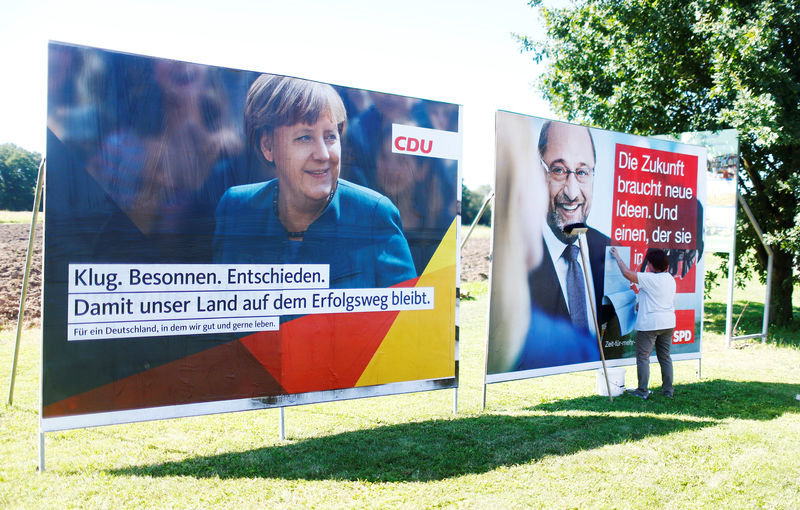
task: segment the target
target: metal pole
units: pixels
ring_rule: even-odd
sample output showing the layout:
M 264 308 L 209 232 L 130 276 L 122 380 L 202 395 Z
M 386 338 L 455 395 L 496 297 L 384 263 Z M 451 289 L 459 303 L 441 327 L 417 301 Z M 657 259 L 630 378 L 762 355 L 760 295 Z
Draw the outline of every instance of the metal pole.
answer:
M 702 359 L 698 358 L 697 377 L 699 379 L 701 379 L 701 360 Z
M 608 377 L 606 365 L 597 315 L 595 307 L 594 296 L 590 296 L 589 300 L 591 308 L 592 316 L 595 327 L 596 336 L 600 353 L 603 371 L 610 402 L 613 402 L 613 398 Z M 587 287 L 591 277 L 588 272 L 588 263 L 584 253 L 583 236 L 579 233 L 578 235 L 579 249 L 580 250 L 585 281 Z
M 728 297 L 726 309 L 726 336 L 728 349 L 732 346 L 732 312 L 734 294 L 735 274 L 736 234 L 736 225 L 738 214 L 737 200 L 734 200 L 733 226 L 732 239 L 728 261 Z M 736 194 L 738 198 L 739 193 L 737 189 Z
M 453 414 L 457 414 L 458 412 L 458 387 L 454 388 L 453 399 Z
M 482 410 L 484 411 L 486 410 L 487 390 L 487 385 L 485 381 L 484 382 L 483 386 L 482 399 Z
M 728 295 L 726 311 L 726 336 L 728 349 L 732 346 L 732 309 L 734 294 L 735 261 L 735 236 L 734 238 L 733 247 L 729 254 L 728 265 Z
M 43 473 L 45 470 L 45 433 L 40 431 L 39 436 L 39 474 Z
M 767 277 L 766 284 L 766 291 L 763 320 L 762 329 L 762 343 L 766 342 L 768 332 L 771 298 L 772 275 L 773 265 L 773 254 L 770 249 L 768 257 Z
M 279 410 L 280 410 L 279 419 L 279 438 L 281 441 L 285 440 L 285 424 L 284 407 L 280 407 Z
M 763 333 L 757 333 L 753 334 L 745 335 L 741 335 L 734 337 L 733 338 L 733 339 L 738 340 L 742 340 L 756 338 L 762 338 L 763 340 Z
M 773 251 L 770 246 L 766 243 L 763 233 L 755 217 L 743 197 L 737 191 L 737 197 L 739 201 L 746 213 L 764 248 L 768 255 L 767 273 L 766 296 L 764 308 L 764 319 L 762 327 L 762 344 L 766 341 L 768 330 L 768 325 L 770 306 L 770 300 L 773 264 Z
M 466 235 L 462 241 L 460 247 L 461 250 L 469 238 L 472 232 L 478 223 L 485 211 L 488 205 L 490 200 L 494 199 L 494 191 L 491 191 L 487 196 L 484 201 L 476 217 L 473 221 Z
M 22 289 L 20 300 L 15 345 L 12 363 L 7 404 L 12 406 L 16 371 L 23 324 L 24 310 L 27 293 L 30 270 L 33 254 L 36 225 L 41 198 L 43 183 L 43 178 L 46 158 L 42 158 L 38 170 L 37 181 L 32 214 L 25 268 L 24 271 Z

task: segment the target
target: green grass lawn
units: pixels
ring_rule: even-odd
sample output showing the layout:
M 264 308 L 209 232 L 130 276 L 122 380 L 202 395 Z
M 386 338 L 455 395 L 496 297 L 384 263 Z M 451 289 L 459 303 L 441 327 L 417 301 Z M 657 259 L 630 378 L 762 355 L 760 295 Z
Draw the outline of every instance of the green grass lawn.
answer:
M 3 409 L 0 419 L 0 508 L 243 507 L 293 507 L 642 508 L 797 508 L 800 503 L 800 403 L 794 398 L 800 391 L 800 334 L 787 332 L 781 344 L 742 341 L 729 350 L 724 341 L 724 308 L 711 301 L 703 339 L 702 379 L 697 379 L 697 361 L 676 362 L 676 398 L 644 401 L 624 396 L 613 400 L 595 395 L 595 371 L 490 385 L 487 392 L 487 411 L 481 409 L 488 290 L 483 282 L 463 286 L 476 299 L 461 302 L 459 413 L 453 415 L 453 390 L 286 408 L 286 442 L 278 439 L 278 409 L 47 433 L 46 439 L 47 471 L 37 474 L 40 331 L 28 329 L 23 338 L 14 405 Z M 15 332 L 0 331 L 0 367 L 7 382 Z M 741 303 L 759 298 L 758 288 L 740 292 Z M 635 367 L 626 367 L 626 385 L 635 386 Z M 653 386 L 660 385 L 658 369 L 653 367 Z
M 476 225 L 471 234 L 470 233 L 470 238 L 491 238 L 492 234 L 492 231 L 490 227 L 483 225 Z M 462 225 L 461 229 L 462 236 L 466 236 L 469 231 L 470 225 Z
M 32 215 L 32 211 L 14 211 L 0 210 L 0 223 L 23 223 L 30 224 Z M 44 215 L 40 212 L 37 216 L 37 222 L 41 223 Z
M 743 287 L 735 286 L 734 291 L 732 313 L 732 325 L 735 336 L 762 333 L 763 317 L 766 287 L 756 279 L 751 279 Z M 728 293 L 728 283 L 726 278 L 714 289 L 704 305 L 705 318 L 704 331 L 725 335 L 726 305 Z M 793 345 L 800 348 L 800 334 L 797 330 L 797 322 L 800 318 L 800 287 L 795 276 L 793 303 L 795 325 L 788 327 L 777 327 L 771 326 L 769 330 L 769 342 L 778 345 Z M 720 264 L 719 259 L 711 255 L 708 264 L 714 267 Z

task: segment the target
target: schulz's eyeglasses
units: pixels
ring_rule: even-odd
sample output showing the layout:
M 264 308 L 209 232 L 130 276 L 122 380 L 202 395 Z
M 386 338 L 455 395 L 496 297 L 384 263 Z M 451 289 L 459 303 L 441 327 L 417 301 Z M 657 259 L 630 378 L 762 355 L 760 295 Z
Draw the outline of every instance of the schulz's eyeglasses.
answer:
M 591 181 L 594 175 L 594 169 L 585 166 L 581 166 L 573 170 L 566 167 L 558 163 L 551 166 L 547 165 L 544 160 L 540 160 L 543 166 L 552 179 L 558 182 L 565 182 L 568 178 L 569 174 L 574 174 L 579 183 L 585 183 Z

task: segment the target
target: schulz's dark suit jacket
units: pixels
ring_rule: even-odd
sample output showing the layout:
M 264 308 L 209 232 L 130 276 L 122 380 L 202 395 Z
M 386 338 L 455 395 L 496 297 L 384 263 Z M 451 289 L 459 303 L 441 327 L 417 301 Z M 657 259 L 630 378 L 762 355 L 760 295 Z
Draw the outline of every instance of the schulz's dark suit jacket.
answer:
M 545 255 L 541 264 L 529 274 L 529 280 L 532 303 L 548 316 L 563 318 L 569 321 L 570 317 L 565 297 L 562 292 L 553 261 L 549 255 L 544 239 L 541 239 Z M 604 285 L 604 271 L 605 249 L 610 243 L 610 238 L 590 227 L 584 238 L 588 248 L 593 283 L 595 291 L 595 305 L 598 312 L 598 321 L 601 325 L 609 319 L 609 310 L 602 311 L 601 307 Z
M 532 310 L 533 310 L 529 332 L 516 369 L 521 370 L 596 361 L 600 359 L 596 338 L 585 332 L 577 331 L 572 327 L 565 297 L 562 292 L 553 261 L 549 255 L 544 239 L 542 239 L 543 251 L 545 255 L 541 264 L 529 274 L 529 285 Z M 593 284 L 595 291 L 595 304 L 601 329 L 604 324 L 608 326 L 603 340 L 619 338 L 619 327 L 613 307 L 609 305 L 603 305 L 605 248 L 610 245 L 610 238 L 593 228 L 589 228 L 584 239 L 588 247 Z M 620 353 L 606 347 L 604 351 L 607 358 L 619 357 Z

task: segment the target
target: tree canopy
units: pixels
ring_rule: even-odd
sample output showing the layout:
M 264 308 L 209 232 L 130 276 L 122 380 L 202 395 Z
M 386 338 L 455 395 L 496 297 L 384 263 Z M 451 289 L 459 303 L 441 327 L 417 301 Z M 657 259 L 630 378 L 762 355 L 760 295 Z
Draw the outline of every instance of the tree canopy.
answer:
M 488 185 L 483 185 L 471 191 L 466 185 L 462 183 L 461 216 L 461 220 L 463 225 L 471 225 L 479 212 L 487 195 L 491 192 Z M 488 205 L 478 224 L 489 226 L 491 223 L 491 205 Z
M 38 169 L 41 158 L 40 154 L 28 151 L 10 143 L 0 144 L 0 210 L 31 210 L 34 199 Z
M 531 0 L 529 5 L 540 9 L 547 27 L 543 37 L 518 36 L 523 49 L 548 66 L 538 85 L 557 111 L 566 118 L 608 129 L 645 135 L 731 128 L 739 130 L 741 165 L 738 188 L 759 221 L 775 254 L 772 304 L 774 324 L 788 324 L 792 319 L 791 292 L 800 263 L 800 58 L 800 0 L 582 0 L 563 8 L 548 8 L 539 0 Z M 737 251 L 756 255 L 737 257 L 737 266 L 752 270 L 754 259 L 759 259 L 755 269 L 763 274 L 767 256 L 744 214 L 740 214 L 737 230 Z

